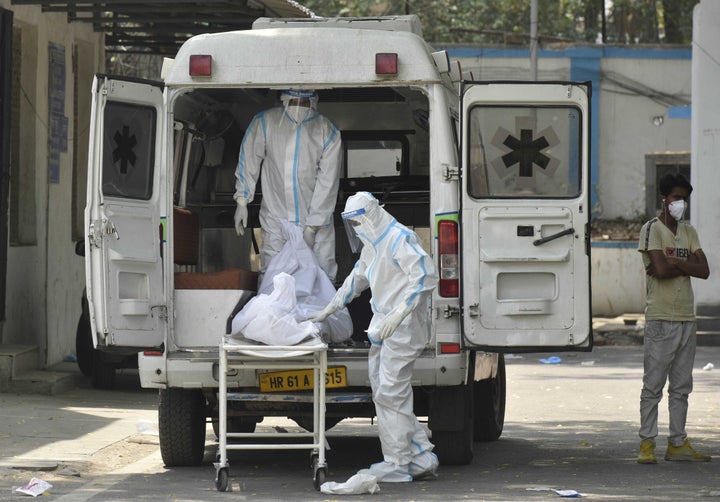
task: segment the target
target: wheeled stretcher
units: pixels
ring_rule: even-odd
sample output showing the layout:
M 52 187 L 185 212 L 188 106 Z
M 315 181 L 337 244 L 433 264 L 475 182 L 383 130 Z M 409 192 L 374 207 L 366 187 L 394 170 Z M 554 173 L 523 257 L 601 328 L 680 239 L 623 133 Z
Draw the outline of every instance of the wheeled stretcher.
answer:
M 219 346 L 219 393 L 218 397 L 219 413 L 218 435 L 219 441 L 215 483 L 218 491 L 226 491 L 228 487 L 229 471 L 228 450 L 260 450 L 311 449 L 313 480 L 314 487 L 318 490 L 325 481 L 327 474 L 327 465 L 325 457 L 325 417 L 326 389 L 325 376 L 327 372 L 327 346 L 318 339 L 311 339 L 298 345 L 286 346 L 263 345 L 247 340 L 241 340 L 224 336 Z M 314 384 L 312 393 L 313 413 L 313 430 L 309 432 L 288 433 L 281 436 L 289 439 L 305 438 L 308 442 L 290 443 L 258 443 L 248 442 L 228 444 L 228 438 L 278 438 L 278 433 L 259 433 L 255 432 L 231 433 L 227 432 L 227 400 L 239 399 L 241 395 L 228 392 L 227 383 L 228 370 L 239 369 L 287 370 L 309 369 L 313 371 Z

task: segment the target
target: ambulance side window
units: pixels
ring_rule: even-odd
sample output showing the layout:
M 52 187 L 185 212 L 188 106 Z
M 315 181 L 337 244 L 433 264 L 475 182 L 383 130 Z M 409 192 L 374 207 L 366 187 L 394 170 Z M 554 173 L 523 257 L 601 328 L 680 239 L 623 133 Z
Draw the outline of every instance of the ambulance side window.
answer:
M 104 112 L 104 129 L 102 163 L 102 190 L 104 195 L 144 200 L 148 200 L 152 197 L 155 145 L 156 111 L 154 107 L 114 102 L 107 102 Z
M 343 138 L 345 177 L 350 178 L 381 177 L 405 175 L 408 171 L 408 141 L 404 134 L 382 132 L 374 133 L 359 133 L 354 131 L 350 132 L 343 131 Z

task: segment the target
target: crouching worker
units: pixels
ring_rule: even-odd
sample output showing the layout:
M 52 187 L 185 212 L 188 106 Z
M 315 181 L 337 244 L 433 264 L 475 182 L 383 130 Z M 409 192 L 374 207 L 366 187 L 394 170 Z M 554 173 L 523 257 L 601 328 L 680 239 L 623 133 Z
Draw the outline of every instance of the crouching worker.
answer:
M 311 315 L 310 320 L 320 322 L 346 305 L 369 286 L 372 294 L 371 305 L 374 314 L 367 331 L 371 347 L 369 353 L 369 375 L 384 460 L 359 472 L 372 474 L 380 482 L 408 482 L 421 477 L 437 474 L 438 460 L 432 451 L 433 446 L 413 412 L 413 392 L 411 381 L 414 363 L 424 349 L 429 337 L 427 304 L 431 293 L 437 282 L 437 276 L 433 262 L 421 246 L 415 233 L 399 223 L 381 207 L 373 195 L 367 192 L 359 192 L 348 199 L 342 216 L 351 241 L 351 246 L 362 244 L 361 254 L 353 269 L 326 308 Z

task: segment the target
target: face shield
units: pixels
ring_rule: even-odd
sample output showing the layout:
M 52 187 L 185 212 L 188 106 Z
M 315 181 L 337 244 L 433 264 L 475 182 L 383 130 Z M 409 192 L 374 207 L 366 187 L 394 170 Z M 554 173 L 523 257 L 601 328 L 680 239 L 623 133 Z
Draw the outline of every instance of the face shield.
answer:
M 318 95 L 315 91 L 307 90 L 284 90 L 280 97 L 286 113 L 297 125 L 315 114 L 317 110 Z
M 369 192 L 359 192 L 349 197 L 346 203 L 344 212 L 341 214 L 351 248 L 354 254 L 361 250 L 364 239 L 371 241 L 372 237 L 373 217 L 377 215 L 379 207 L 377 199 Z
M 361 208 L 349 211 L 345 211 L 341 215 L 352 253 L 359 253 L 361 250 L 363 245 L 356 231 L 356 227 L 360 225 L 360 221 L 356 219 L 365 214 L 365 208 Z

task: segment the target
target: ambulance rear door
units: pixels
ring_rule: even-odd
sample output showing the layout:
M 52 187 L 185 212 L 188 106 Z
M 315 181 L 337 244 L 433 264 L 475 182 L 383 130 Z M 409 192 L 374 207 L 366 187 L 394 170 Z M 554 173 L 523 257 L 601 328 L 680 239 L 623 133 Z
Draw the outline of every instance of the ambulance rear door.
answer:
M 164 116 L 162 84 L 148 81 L 129 80 L 97 74 L 93 84 L 87 202 L 85 213 L 86 231 L 86 286 L 95 346 L 137 348 L 159 347 L 164 342 L 166 311 L 163 288 L 160 205 L 161 193 L 160 172 Z
M 465 342 L 470 347 L 499 351 L 531 351 L 590 350 L 592 343 L 590 287 L 589 204 L 589 164 L 588 155 L 590 86 L 586 83 L 556 82 L 465 82 L 461 85 L 462 135 L 461 192 L 461 291 L 462 323 Z

